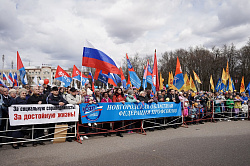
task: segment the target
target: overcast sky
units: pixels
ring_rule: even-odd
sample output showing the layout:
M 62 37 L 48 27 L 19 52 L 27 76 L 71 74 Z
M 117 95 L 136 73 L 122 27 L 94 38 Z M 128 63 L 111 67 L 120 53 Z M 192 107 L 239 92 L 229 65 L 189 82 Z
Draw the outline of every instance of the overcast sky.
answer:
M 29 61 L 32 66 L 40 66 L 44 63 L 55 66 L 59 65 L 64 68 L 76 66 L 81 67 L 83 46 L 86 40 L 92 43 L 97 49 L 101 50 L 107 54 L 116 62 L 117 66 L 121 66 L 121 60 L 127 52 L 129 57 L 134 56 L 136 52 L 141 56 L 150 55 L 154 56 L 154 50 L 157 49 L 157 56 L 159 57 L 166 51 L 174 50 L 180 48 L 187 48 L 191 46 L 203 46 L 208 48 L 234 43 L 238 49 L 245 44 L 250 36 L 250 0 L 135 0 L 47 0 L 0 0 L 0 55 L 5 55 L 5 68 L 10 68 L 11 61 L 14 60 L 14 68 L 16 68 L 16 51 L 18 51 L 25 66 L 29 66 Z M 0 68 L 2 68 L 2 63 L 0 63 Z

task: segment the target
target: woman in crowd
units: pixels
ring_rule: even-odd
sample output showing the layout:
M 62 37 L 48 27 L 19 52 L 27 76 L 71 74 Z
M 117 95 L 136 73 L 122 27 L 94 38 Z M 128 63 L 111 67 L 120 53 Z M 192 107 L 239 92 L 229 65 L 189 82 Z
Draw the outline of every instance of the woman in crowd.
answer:
M 103 103 L 110 103 L 113 101 L 109 98 L 108 93 L 109 92 L 103 92 L 103 97 L 101 101 Z M 107 131 L 111 129 L 110 128 L 111 123 L 107 122 L 104 122 L 103 124 L 103 128 L 107 130 Z M 104 133 L 104 135 L 105 137 L 110 136 L 112 135 L 109 133 Z
M 123 105 L 125 102 L 125 98 L 123 92 L 121 88 L 118 88 L 115 92 L 115 94 L 113 96 L 113 102 L 121 102 Z M 116 122 L 114 128 L 117 128 L 118 130 L 121 129 L 122 125 L 122 122 Z M 115 134 L 118 136 L 123 137 L 122 133 L 119 131 Z

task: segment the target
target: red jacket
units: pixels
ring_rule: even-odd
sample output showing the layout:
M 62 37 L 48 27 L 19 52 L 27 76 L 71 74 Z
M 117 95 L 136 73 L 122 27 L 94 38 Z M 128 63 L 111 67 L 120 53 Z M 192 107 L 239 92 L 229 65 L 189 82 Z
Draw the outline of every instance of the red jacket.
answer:
M 115 94 L 113 97 L 113 102 L 118 102 L 125 101 L 125 97 L 123 97 L 120 95 L 116 96 Z

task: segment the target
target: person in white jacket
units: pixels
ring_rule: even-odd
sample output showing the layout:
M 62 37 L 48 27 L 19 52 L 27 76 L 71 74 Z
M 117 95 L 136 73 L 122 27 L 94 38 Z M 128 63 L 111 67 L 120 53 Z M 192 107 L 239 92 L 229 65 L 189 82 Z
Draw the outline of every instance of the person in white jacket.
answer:
M 66 95 L 66 99 L 69 104 L 73 104 L 76 105 L 81 104 L 81 100 L 79 95 L 77 95 L 77 91 L 73 86 L 70 90 L 70 94 Z
M 248 106 L 247 101 L 243 101 L 245 102 L 242 104 L 242 120 L 244 120 L 244 118 L 248 117 L 246 116 L 248 111 Z

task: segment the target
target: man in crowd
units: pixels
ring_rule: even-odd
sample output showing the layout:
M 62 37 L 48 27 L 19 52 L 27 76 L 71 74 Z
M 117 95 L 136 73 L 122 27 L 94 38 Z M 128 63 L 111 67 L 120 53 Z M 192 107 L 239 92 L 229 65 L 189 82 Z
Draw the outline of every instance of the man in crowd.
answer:
M 45 104 L 46 102 L 45 103 L 45 98 L 41 95 L 40 94 L 39 88 L 38 86 L 34 86 L 30 89 L 32 89 L 32 94 L 29 98 L 27 102 L 27 104 Z M 34 132 L 34 139 L 36 139 L 40 137 L 44 136 L 44 129 L 35 129 Z M 34 141 L 33 144 L 34 147 L 36 147 L 38 142 L 40 145 L 44 145 L 46 144 L 42 141 Z M 35 125 L 36 128 L 43 128 L 46 126 L 43 124 L 38 124 L 40 125 Z

